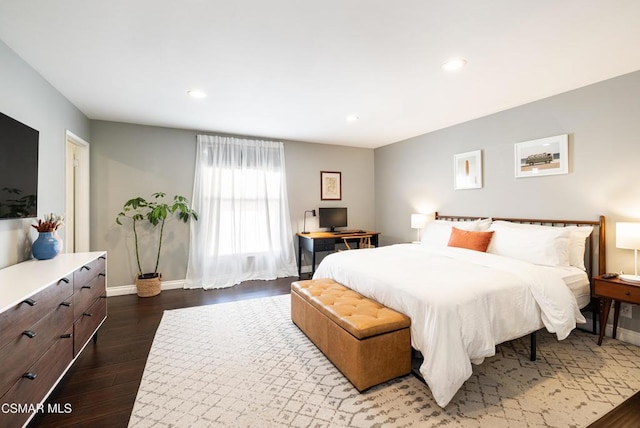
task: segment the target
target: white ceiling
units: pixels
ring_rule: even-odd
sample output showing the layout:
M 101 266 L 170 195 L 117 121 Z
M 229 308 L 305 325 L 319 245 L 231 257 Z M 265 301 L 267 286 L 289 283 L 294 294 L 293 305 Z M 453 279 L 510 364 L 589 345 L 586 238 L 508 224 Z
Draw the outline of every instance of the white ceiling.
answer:
M 0 38 L 90 118 L 282 139 L 374 148 L 640 69 L 640 0 L 285 0 L 32 0 L 26 1 L 0 0 Z M 463 71 L 448 75 L 440 67 L 447 59 L 459 55 L 469 62 Z M 200 88 L 209 95 L 200 101 L 186 96 L 187 89 Z M 358 114 L 359 121 L 345 121 L 347 114 Z

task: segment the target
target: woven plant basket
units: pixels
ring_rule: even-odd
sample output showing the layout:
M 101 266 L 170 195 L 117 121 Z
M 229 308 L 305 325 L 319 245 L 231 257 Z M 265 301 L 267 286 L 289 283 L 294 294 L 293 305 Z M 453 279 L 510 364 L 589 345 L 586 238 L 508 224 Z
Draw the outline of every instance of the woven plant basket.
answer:
M 141 274 L 136 279 L 137 295 L 140 297 L 151 297 L 160 294 L 161 290 L 161 274 Z

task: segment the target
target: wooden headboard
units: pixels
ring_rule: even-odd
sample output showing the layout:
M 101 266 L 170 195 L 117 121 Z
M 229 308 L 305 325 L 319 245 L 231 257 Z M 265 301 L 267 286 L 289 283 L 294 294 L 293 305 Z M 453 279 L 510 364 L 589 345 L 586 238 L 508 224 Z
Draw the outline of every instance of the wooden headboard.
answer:
M 586 239 L 585 254 L 585 264 L 590 280 L 595 276 L 606 273 L 606 256 L 605 233 L 605 217 L 601 215 L 598 221 L 572 220 L 560 220 L 538 219 L 491 217 L 494 220 L 508 221 L 516 223 L 544 225 L 556 227 L 573 226 L 587 226 L 589 225 L 594 227 L 593 233 Z M 457 216 L 443 215 L 436 212 L 434 217 L 437 219 L 456 221 L 472 221 L 483 217 L 480 216 Z

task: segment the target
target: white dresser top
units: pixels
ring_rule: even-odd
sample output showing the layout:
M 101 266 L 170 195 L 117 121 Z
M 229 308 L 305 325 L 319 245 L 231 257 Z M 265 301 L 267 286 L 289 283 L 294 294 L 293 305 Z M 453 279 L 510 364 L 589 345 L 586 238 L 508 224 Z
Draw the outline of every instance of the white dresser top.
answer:
M 52 259 L 46 260 L 38 260 L 34 259 L 13 265 L 0 270 L 0 311 L 1 313 L 44 289 L 51 284 L 71 275 L 76 270 L 95 259 L 107 253 L 103 251 L 92 252 L 60 254 Z

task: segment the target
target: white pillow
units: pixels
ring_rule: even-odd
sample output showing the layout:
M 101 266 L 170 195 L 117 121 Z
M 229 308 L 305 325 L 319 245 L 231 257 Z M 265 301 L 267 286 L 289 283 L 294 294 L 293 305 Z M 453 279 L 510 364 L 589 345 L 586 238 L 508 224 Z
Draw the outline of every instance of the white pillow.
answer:
M 478 224 L 479 220 L 469 221 L 458 221 L 436 220 L 431 222 L 427 223 L 422 235 L 421 242 L 425 244 L 440 246 L 447 246 L 451 235 L 451 231 L 453 226 L 459 229 L 473 231 L 478 231 Z
M 569 226 L 566 228 L 570 230 L 569 252 L 570 265 L 586 271 L 584 260 L 586 245 L 586 240 L 591 234 L 593 230 L 593 226 Z
M 569 238 L 571 232 L 569 228 L 514 223 L 502 221 L 494 221 L 489 229 L 495 231 L 487 252 L 526 261 L 536 264 L 551 266 L 570 266 Z
M 483 219 L 478 219 L 477 222 L 477 230 L 480 231 L 488 231 L 493 221 L 491 217 Z

